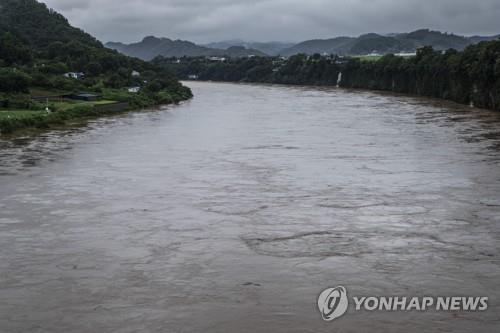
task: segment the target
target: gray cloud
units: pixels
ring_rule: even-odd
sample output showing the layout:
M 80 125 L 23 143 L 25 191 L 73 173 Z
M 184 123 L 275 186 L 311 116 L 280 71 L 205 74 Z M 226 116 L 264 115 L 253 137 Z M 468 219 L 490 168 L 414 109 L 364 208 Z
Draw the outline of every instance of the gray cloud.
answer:
M 140 0 L 44 0 L 48 7 L 53 8 L 66 16 L 72 24 L 85 30 L 105 42 L 110 40 L 128 42 L 140 40 L 147 35 L 151 35 L 205 42 L 239 38 L 260 41 L 280 40 L 287 41 L 298 41 L 314 38 L 325 38 L 343 35 L 353 36 L 368 32 L 386 33 L 411 31 L 422 27 L 468 35 L 477 34 L 500 34 L 500 1 L 494 0 L 471 1 L 467 0 L 306 0 Z

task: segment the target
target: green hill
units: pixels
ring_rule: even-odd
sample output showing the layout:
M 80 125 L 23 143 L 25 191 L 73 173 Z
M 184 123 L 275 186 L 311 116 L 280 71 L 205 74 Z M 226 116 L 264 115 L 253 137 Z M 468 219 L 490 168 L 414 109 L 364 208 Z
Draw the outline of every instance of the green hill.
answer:
M 151 60 L 158 56 L 169 57 L 181 57 L 186 56 L 190 57 L 205 56 L 216 56 L 243 57 L 251 55 L 260 56 L 265 56 L 263 52 L 252 49 L 248 49 L 242 46 L 233 46 L 226 49 L 219 49 L 202 46 L 196 44 L 188 41 L 178 40 L 173 40 L 166 38 L 159 38 L 152 36 L 147 36 L 139 43 L 126 44 L 114 42 L 110 42 L 105 45 L 109 48 L 116 50 L 126 55 L 136 57 L 145 60 Z
M 61 42 L 66 43 L 72 41 L 77 41 L 96 48 L 102 47 L 101 43 L 90 35 L 77 28 L 72 27 L 64 16 L 46 7 L 46 5 L 33 0 L 0 0 L 0 33 L 8 31 L 12 33 L 21 40 L 35 49 L 42 49 L 51 43 L 56 42 Z
M 311 54 L 317 53 L 322 54 L 355 55 L 365 55 L 374 52 L 381 54 L 408 52 L 414 52 L 418 49 L 425 46 L 430 46 L 437 50 L 447 50 L 449 49 L 462 50 L 468 46 L 481 41 L 493 40 L 499 36 L 485 37 L 476 36 L 472 37 L 467 37 L 425 29 L 421 29 L 413 32 L 394 34 L 386 36 L 373 33 L 362 35 L 356 38 L 350 37 L 339 37 L 331 39 L 320 39 L 305 41 L 294 46 L 280 51 L 281 55 L 289 56 L 300 53 Z
M 185 87 L 169 72 L 139 59 L 126 56 L 104 47 L 98 40 L 81 30 L 71 26 L 63 16 L 34 0 L 0 0 L 0 134 L 27 127 L 45 128 L 53 124 L 59 124 L 78 118 L 93 117 L 113 112 L 159 104 L 175 103 L 190 98 L 192 94 L 189 88 Z M 45 112 L 47 105 L 50 112 Z M 83 101 L 77 99 L 89 99 Z
M 159 102 L 166 100 L 158 98 L 158 91 L 168 92 L 174 101 L 190 97 L 190 90 L 182 86 L 172 74 L 144 61 L 126 56 L 105 47 L 98 40 L 81 30 L 70 25 L 65 17 L 49 8 L 44 4 L 34 0 L 0 0 L 0 102 L 5 94 L 14 94 L 27 93 L 34 87 L 48 90 L 105 92 L 110 89 L 122 89 L 132 86 L 142 86 L 144 93 L 136 95 L 133 100 L 148 99 L 150 104 L 153 100 Z M 65 77 L 64 73 L 75 72 L 84 74 L 77 79 Z
M 412 48 L 418 48 L 426 46 L 431 46 L 437 50 L 445 50 L 449 49 L 462 50 L 475 42 L 466 37 L 453 34 L 438 32 L 440 31 L 432 31 L 428 29 L 422 29 L 410 33 L 402 34 L 397 35 L 396 37 L 398 40 L 407 42 L 409 45 L 413 44 Z

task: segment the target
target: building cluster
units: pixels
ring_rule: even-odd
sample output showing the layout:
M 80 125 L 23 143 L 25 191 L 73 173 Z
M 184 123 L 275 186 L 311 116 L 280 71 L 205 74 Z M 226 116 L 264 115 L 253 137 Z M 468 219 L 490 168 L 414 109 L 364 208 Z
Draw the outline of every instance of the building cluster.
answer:
M 64 76 L 64 77 L 77 80 L 81 80 L 85 79 L 85 74 L 82 72 L 68 72 L 62 75 Z M 138 86 L 132 86 L 126 89 L 130 93 L 139 93 L 142 87 Z M 87 93 L 83 93 L 79 94 L 80 98 L 78 98 L 78 95 L 71 96 L 75 96 L 77 97 L 72 99 L 79 99 L 87 100 L 88 98 L 92 98 L 90 95 L 89 97 Z M 131 71 L 131 76 L 135 78 L 139 78 L 141 75 L 141 73 L 135 70 Z M 146 81 L 143 82 L 146 83 Z

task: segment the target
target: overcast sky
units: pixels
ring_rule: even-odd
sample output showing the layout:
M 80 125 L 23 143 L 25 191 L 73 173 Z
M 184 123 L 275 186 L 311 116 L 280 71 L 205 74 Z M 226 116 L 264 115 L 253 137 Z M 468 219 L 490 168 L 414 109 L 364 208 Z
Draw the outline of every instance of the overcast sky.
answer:
M 48 7 L 53 8 L 67 17 L 73 25 L 81 28 L 95 36 L 104 42 L 111 41 L 129 42 L 141 40 L 144 36 L 151 35 L 202 42 L 207 42 L 241 38 L 246 40 L 265 41 L 277 40 L 286 41 L 299 41 L 315 38 L 328 38 L 343 35 L 355 36 L 368 32 L 388 33 L 393 32 L 407 32 L 423 27 L 466 35 L 481 34 L 500 34 L 500 0 L 248 0 L 44 0 Z

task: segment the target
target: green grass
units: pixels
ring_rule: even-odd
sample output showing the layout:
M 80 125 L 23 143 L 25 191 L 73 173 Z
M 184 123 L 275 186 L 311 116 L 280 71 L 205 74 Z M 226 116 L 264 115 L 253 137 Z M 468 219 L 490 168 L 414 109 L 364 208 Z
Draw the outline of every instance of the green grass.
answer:
M 92 105 L 105 105 L 110 104 L 117 103 L 117 101 L 111 100 L 99 100 L 101 101 L 90 102 L 94 104 Z
M 355 56 L 353 57 L 362 60 L 360 61 L 371 62 L 375 62 L 379 60 L 384 56 L 382 55 L 366 55 L 362 56 Z M 409 58 L 414 57 L 414 55 L 397 55 L 398 57 Z
M 358 56 L 354 57 L 357 58 L 361 60 L 362 61 L 369 62 L 373 62 L 377 61 L 383 57 L 380 55 L 373 56 L 367 55 L 365 56 Z
M 8 109 L 0 110 L 0 133 L 10 133 L 22 128 L 49 128 L 51 124 L 64 124 L 66 121 L 80 118 L 93 117 L 108 113 L 96 110 L 93 106 L 112 104 L 117 102 L 110 100 L 103 100 L 90 102 L 82 101 L 73 101 L 57 102 L 49 104 L 49 108 L 51 107 L 57 111 L 49 113 L 44 111 L 16 110 Z
M 111 115 L 116 113 L 155 105 L 177 103 L 192 97 L 191 91 L 187 89 L 178 93 L 164 91 L 154 94 L 131 94 L 122 90 L 110 90 L 104 92 L 104 100 L 85 102 L 87 101 L 62 100 L 64 101 L 49 102 L 49 106 L 54 112 L 48 113 L 44 111 L 32 111 L 28 110 L 23 106 L 17 106 L 18 110 L 5 108 L 0 110 L 0 135 L 17 131 L 23 129 L 47 129 L 54 125 L 63 125 L 70 121 L 78 119 L 93 118 L 102 116 L 107 114 Z M 128 102 L 126 106 L 115 108 L 98 108 L 94 106 L 112 104 L 118 102 Z M 37 108 L 45 110 L 45 103 L 38 103 Z
M 129 93 L 129 92 L 122 89 L 103 89 L 103 95 L 104 99 L 109 100 L 116 100 L 122 102 L 126 101 L 128 102 L 132 100 L 135 96 L 136 94 Z
M 50 103 L 55 106 L 56 109 L 61 111 L 65 111 L 74 107 L 78 105 L 86 105 L 90 106 L 99 105 L 104 105 L 116 103 L 117 102 L 112 100 L 108 100 L 90 101 L 91 102 L 83 101 L 75 101 L 68 100 L 68 101 Z
M 25 128 L 32 128 L 45 129 L 50 128 L 51 125 L 62 125 L 69 121 L 81 118 L 88 118 L 101 116 L 109 112 L 102 112 L 97 110 L 91 105 L 81 105 L 84 103 L 80 103 L 71 108 L 66 109 L 68 110 L 48 113 L 43 111 L 39 112 L 32 112 L 24 110 L 14 111 L 5 111 L 5 116 L 0 118 L 0 134 L 11 133 L 17 130 Z
M 28 118 L 34 116 L 40 115 L 45 113 L 44 111 L 40 111 L 20 110 L 7 110 L 9 111 L 0 110 L 0 119 L 16 118 L 17 119 L 24 118 Z

